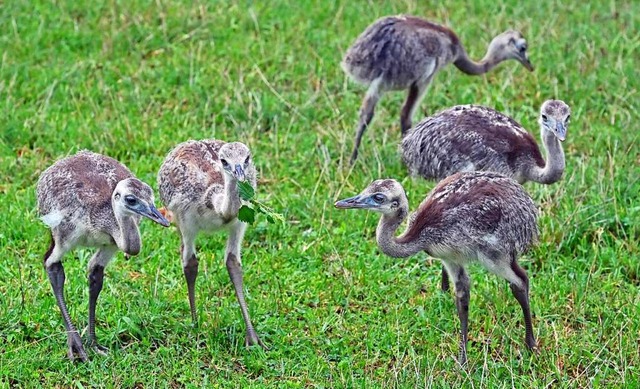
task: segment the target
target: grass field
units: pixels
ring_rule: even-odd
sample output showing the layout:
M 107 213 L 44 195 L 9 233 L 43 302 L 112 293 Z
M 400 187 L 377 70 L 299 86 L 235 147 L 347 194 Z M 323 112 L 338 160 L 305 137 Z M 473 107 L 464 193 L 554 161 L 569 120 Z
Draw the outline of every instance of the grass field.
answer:
M 158 1 L 105 2 L 0 0 L 0 207 L 3 221 L 0 237 L 0 387 L 200 387 L 640 387 L 640 155 L 638 123 L 640 1 L 528 2 L 493 0 L 431 2 L 423 1 L 330 1 L 198 2 Z M 510 114 L 538 137 L 537 112 L 546 98 L 563 98 L 574 110 L 565 147 L 567 167 L 563 181 L 549 187 L 530 183 L 525 186 L 541 209 L 539 245 L 520 260 L 530 275 L 534 328 L 542 350 L 538 356 L 524 352 L 522 313 L 505 282 L 477 267 L 471 269 L 469 368 L 463 371 L 456 364 L 458 322 L 453 295 L 439 291 L 439 263 L 423 254 L 404 260 L 390 259 L 378 251 L 374 240 L 376 214 L 334 210 L 333 201 L 357 193 L 375 178 L 392 177 L 403 181 L 413 209 L 435 183 L 409 178 L 399 158 L 399 113 L 404 94 L 384 95 L 353 170 L 348 164 L 363 89 L 348 81 L 338 65 L 342 54 L 360 32 L 377 17 L 399 13 L 418 14 L 453 27 L 473 58 L 481 58 L 492 36 L 509 28 L 519 28 L 528 39 L 534 73 L 511 61 L 484 76 L 470 77 L 450 67 L 437 76 L 415 119 L 455 104 L 476 103 L 491 106 Z M 243 248 L 246 297 L 258 332 L 271 351 L 244 347 L 244 324 L 222 259 L 225 235 L 200 238 L 201 270 L 197 287 L 200 328 L 192 328 L 178 251 L 179 241 L 175 228 L 163 229 L 147 221 L 142 223 L 143 252 L 127 261 L 120 253 L 108 269 L 98 308 L 98 339 L 112 351 L 106 358 L 90 352 L 89 364 L 73 364 L 66 359 L 66 334 L 41 260 L 50 239 L 36 212 L 35 183 L 40 173 L 57 159 L 85 148 L 117 158 L 155 188 L 157 171 L 166 153 L 179 141 L 208 137 L 243 141 L 251 147 L 261 176 L 257 197 L 285 215 L 287 224 L 268 224 L 263 216 L 248 231 Z M 66 297 L 74 323 L 85 332 L 88 300 L 86 265 L 92 250 L 78 250 L 66 257 Z

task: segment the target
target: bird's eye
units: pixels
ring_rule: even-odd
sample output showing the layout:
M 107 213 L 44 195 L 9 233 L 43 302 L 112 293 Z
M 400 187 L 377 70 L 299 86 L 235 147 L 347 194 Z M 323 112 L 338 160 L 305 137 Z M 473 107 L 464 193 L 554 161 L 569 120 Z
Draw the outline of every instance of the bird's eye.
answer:
M 568 115 L 566 119 L 565 118 L 565 123 L 569 123 L 571 116 L 572 115 Z
M 544 114 L 542 114 L 541 117 L 544 122 L 547 122 L 548 121 L 548 117 Z
M 222 159 L 220 160 L 224 168 L 229 168 L 229 163 L 225 160 L 227 159 Z
M 375 202 L 379 204 L 384 202 L 385 200 L 385 196 L 381 194 L 377 193 L 379 194 L 374 194 L 372 197 Z
M 517 40 L 519 41 L 515 41 L 515 45 L 516 49 L 520 52 L 525 52 L 527 48 L 527 45 L 525 41 L 523 40 Z
M 245 158 L 244 164 L 245 166 L 249 164 L 250 160 L 250 156 L 247 156 L 246 160 Z
M 136 205 L 138 200 L 137 199 L 137 198 L 131 195 L 127 195 L 126 197 L 125 195 L 125 201 L 127 205 L 132 206 Z

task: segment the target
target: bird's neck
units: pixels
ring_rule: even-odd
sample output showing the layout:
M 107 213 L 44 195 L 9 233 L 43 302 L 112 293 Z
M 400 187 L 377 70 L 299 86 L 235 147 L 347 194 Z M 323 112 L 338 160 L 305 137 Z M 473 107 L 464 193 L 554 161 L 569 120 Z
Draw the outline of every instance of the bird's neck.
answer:
M 403 243 L 399 242 L 395 235 L 397 230 L 407 216 L 408 214 L 408 206 L 406 205 L 401 207 L 396 213 L 391 215 L 385 214 L 381 217 L 376 230 L 376 237 L 379 248 L 387 255 L 396 258 L 401 258 L 408 257 L 420 251 L 419 245 L 415 241 Z
M 224 176 L 224 194 L 220 209 L 220 213 L 226 218 L 231 218 L 236 216 L 238 212 L 241 205 L 241 201 L 239 195 L 237 181 L 236 179 L 225 173 Z
M 496 59 L 489 49 L 483 59 L 478 62 L 475 61 L 470 58 L 464 49 L 465 48 L 460 47 L 458 51 L 459 53 L 458 58 L 454 61 L 454 65 L 460 70 L 465 73 L 471 75 L 478 75 L 486 73 L 496 66 L 501 60 Z
M 546 159 L 545 166 L 541 168 L 539 167 L 534 168 L 532 180 L 538 182 L 545 184 L 550 184 L 558 181 L 562 177 L 565 167 L 565 156 L 560 142 L 556 136 L 551 132 L 543 128 L 541 130 L 541 136 L 546 153 Z
M 139 220 L 129 215 L 124 215 L 120 213 L 116 212 L 116 218 L 119 228 L 114 238 L 119 249 L 125 253 L 131 255 L 137 255 L 141 249 L 141 239 L 138 224 Z

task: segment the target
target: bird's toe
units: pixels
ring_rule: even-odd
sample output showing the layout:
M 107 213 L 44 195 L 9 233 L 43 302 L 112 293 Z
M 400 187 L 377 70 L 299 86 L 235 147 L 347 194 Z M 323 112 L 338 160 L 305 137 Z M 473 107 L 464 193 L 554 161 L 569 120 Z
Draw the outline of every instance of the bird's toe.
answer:
M 88 362 L 88 356 L 82 344 L 81 338 L 77 332 L 73 332 L 69 334 L 68 343 L 68 357 L 71 361 L 75 361 L 77 356 L 80 360 L 80 361 L 84 362 Z
M 245 347 L 249 347 L 257 345 L 261 346 L 265 351 L 269 350 L 267 346 L 260 339 L 255 332 L 250 332 L 246 334 L 245 343 Z
M 466 354 L 460 354 L 457 360 L 460 367 L 465 368 L 467 367 L 467 358 Z
M 103 346 L 96 343 L 91 346 L 95 353 L 103 356 L 107 356 L 109 354 L 109 350 L 108 348 Z

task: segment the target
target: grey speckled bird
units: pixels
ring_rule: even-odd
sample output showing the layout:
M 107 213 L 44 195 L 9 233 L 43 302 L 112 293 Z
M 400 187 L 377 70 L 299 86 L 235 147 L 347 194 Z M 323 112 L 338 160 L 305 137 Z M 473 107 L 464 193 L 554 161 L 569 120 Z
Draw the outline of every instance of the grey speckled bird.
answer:
M 461 325 L 459 362 L 462 366 L 466 364 L 467 331 L 470 283 L 465 267 L 471 263 L 479 263 L 489 271 L 507 280 L 515 297 L 522 308 L 526 330 L 525 341 L 527 348 L 534 350 L 536 346 L 531 320 L 529 298 L 529 282 L 526 273 L 517 263 L 517 257 L 538 239 L 537 209 L 532 200 L 518 183 L 507 177 L 493 172 L 469 172 L 452 175 L 438 184 L 410 217 L 407 229 L 399 237 L 395 236 L 396 231 L 408 215 L 408 202 L 404 189 L 397 181 L 389 179 L 375 181 L 357 196 L 336 202 L 335 207 L 343 209 L 367 209 L 378 212 L 381 216 L 376 232 L 378 246 L 386 254 L 395 258 L 408 257 L 422 251 L 441 260 L 455 286 L 457 310 Z
M 198 141 L 192 140 L 179 144 L 168 155 L 162 165 L 158 174 L 158 182 L 161 199 L 175 222 L 181 235 L 181 251 L 183 271 L 186 279 L 191 313 L 193 322 L 197 324 L 195 296 L 195 283 L 198 272 L 195 241 L 200 231 L 211 232 L 219 230 L 227 230 L 229 234 L 225 251 L 226 266 L 235 290 L 246 326 L 246 345 L 259 345 L 266 349 L 253 327 L 243 293 L 243 280 L 240 251 L 247 224 L 237 219 L 241 203 L 238 190 L 238 182 L 249 182 L 255 190 L 257 183 L 256 172 L 249 148 L 240 142 L 227 143 L 214 139 Z
M 513 59 L 523 64 L 528 70 L 533 71 L 533 67 L 527 55 L 527 43 L 520 32 L 509 30 L 495 37 L 490 43 L 486 54 L 480 62 L 475 62 L 469 58 L 455 33 L 449 29 L 414 16 L 399 15 L 383 17 L 372 24 L 361 34 L 347 51 L 342 62 L 342 68 L 352 79 L 368 88 L 362 103 L 351 163 L 356 159 L 363 134 L 373 118 L 375 107 L 383 92 L 393 90 L 408 90 L 407 98 L 401 112 L 400 124 L 403 136 L 411 127 L 412 117 L 418 104 L 435 74 L 446 65 L 453 62 L 456 67 L 466 74 L 476 75 L 486 73 L 503 61 Z
M 418 175 L 424 178 L 440 180 L 457 172 L 470 171 L 494 171 L 510 177 L 522 184 L 529 180 L 550 185 L 561 178 L 565 168 L 565 159 L 561 143 L 565 139 L 570 117 L 570 107 L 561 100 L 548 100 L 541 106 L 540 115 L 541 138 L 546 152 L 546 163 L 535 140 L 521 125 L 506 115 L 487 107 L 470 105 L 452 107 L 425 119 L 416 125 L 403 140 L 401 147 L 404 162 L 412 175 Z M 445 291 L 449 289 L 449 280 L 443 268 L 441 288 Z
M 152 189 L 146 184 L 137 179 L 125 166 L 112 158 L 87 151 L 82 151 L 74 155 L 58 161 L 42 173 L 37 184 L 37 198 L 39 212 L 43 221 L 51 230 L 52 237 L 51 244 L 44 257 L 44 263 L 58 305 L 61 311 L 68 337 L 68 357 L 73 361 L 77 355 L 82 361 L 87 361 L 88 357 L 77 331 L 71 321 L 64 298 L 65 272 L 61 261 L 66 253 L 78 246 L 98 247 L 97 251 L 88 263 L 89 297 L 89 343 L 96 352 L 103 354 L 108 350 L 97 343 L 95 331 L 95 312 L 97 300 L 103 285 L 104 269 L 119 249 L 129 255 L 137 255 L 141 249 L 141 241 L 138 225 L 141 217 L 146 217 L 164 226 L 170 223 L 155 209 Z
M 491 171 L 500 173 L 513 178 L 521 184 L 527 181 L 533 181 L 545 184 L 554 183 L 561 178 L 565 168 L 565 159 L 561 143 L 565 140 L 571 112 L 567 104 L 559 100 L 547 100 L 541 107 L 539 120 L 543 145 L 546 151 L 546 163 L 535 140 L 522 126 L 506 115 L 487 107 L 469 105 L 452 107 L 423 120 L 402 140 L 403 161 L 413 175 L 419 175 L 427 179 L 442 179 L 456 172 L 469 171 Z

